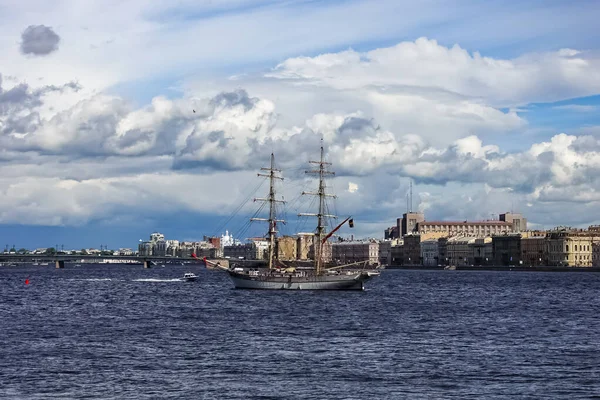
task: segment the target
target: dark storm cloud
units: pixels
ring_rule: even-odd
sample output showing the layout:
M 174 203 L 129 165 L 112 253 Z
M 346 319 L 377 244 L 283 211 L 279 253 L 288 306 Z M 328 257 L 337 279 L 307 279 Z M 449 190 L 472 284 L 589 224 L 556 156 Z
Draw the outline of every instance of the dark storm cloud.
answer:
M 23 32 L 21 36 L 22 42 L 21 40 L 20 49 L 23 54 L 31 54 L 37 56 L 47 55 L 57 50 L 60 39 L 59 35 L 54 32 L 51 27 L 49 27 L 42 25 L 29 25 Z

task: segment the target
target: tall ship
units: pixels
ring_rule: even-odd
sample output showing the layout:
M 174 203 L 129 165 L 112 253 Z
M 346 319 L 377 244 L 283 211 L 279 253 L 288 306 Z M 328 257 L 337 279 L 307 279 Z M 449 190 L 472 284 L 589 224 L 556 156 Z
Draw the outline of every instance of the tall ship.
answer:
M 319 180 L 318 192 L 303 192 L 304 195 L 318 196 L 318 213 L 303 213 L 298 216 L 310 216 L 318 218 L 313 240 L 313 262 L 287 261 L 277 260 L 276 253 L 277 224 L 286 222 L 276 217 L 276 205 L 285 201 L 276 199 L 275 181 L 282 180 L 281 170 L 275 168 L 274 154 L 271 154 L 270 168 L 261 168 L 262 173 L 257 175 L 269 178 L 269 195 L 265 198 L 256 198 L 255 201 L 267 202 L 269 206 L 269 214 L 267 218 L 252 218 L 253 221 L 262 221 L 268 223 L 268 254 L 267 259 L 263 266 L 248 267 L 240 263 L 232 263 L 228 268 L 205 260 L 207 267 L 220 269 L 227 272 L 235 287 L 240 289 L 291 290 L 364 290 L 364 285 L 366 281 L 380 274 L 378 269 L 369 265 L 367 261 L 356 263 L 340 265 L 324 261 L 324 250 L 329 238 L 346 223 L 352 224 L 352 218 L 348 217 L 328 233 L 326 231 L 326 219 L 336 217 L 326 212 L 326 197 L 336 197 L 326 192 L 325 177 L 335 174 L 327 168 L 332 164 L 325 161 L 323 145 L 321 148 L 320 161 L 310 161 L 310 164 L 319 166 L 305 173 L 318 175 Z

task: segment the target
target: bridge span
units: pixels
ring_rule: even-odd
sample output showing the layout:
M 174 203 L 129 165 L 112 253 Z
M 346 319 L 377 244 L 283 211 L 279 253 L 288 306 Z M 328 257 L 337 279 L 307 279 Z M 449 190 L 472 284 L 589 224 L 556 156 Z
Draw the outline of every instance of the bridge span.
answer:
M 140 263 L 145 268 L 150 268 L 154 262 L 158 261 L 163 262 L 167 261 L 174 262 L 182 262 L 203 263 L 203 258 L 185 257 L 159 256 L 146 255 L 142 256 L 133 255 L 129 256 L 113 255 L 83 255 L 61 254 L 0 254 L 0 262 L 54 262 L 57 268 L 64 268 L 66 261 L 75 262 L 101 262 L 107 260 L 130 262 Z M 224 258 L 211 258 L 206 260 L 214 263 L 218 262 L 222 265 L 229 266 L 230 259 Z M 235 260 L 236 263 L 251 264 L 258 262 L 255 260 Z

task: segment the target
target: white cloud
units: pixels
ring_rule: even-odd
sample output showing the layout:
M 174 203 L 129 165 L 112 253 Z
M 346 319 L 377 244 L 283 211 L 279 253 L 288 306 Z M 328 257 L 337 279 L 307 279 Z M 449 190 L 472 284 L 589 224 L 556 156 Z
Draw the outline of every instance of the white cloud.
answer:
M 160 204 L 195 212 L 214 212 L 232 205 L 226 201 L 208 201 L 182 189 L 192 179 L 200 185 L 216 185 L 212 174 L 218 174 L 221 186 L 239 187 L 241 173 L 224 171 L 253 171 L 267 164 L 268 155 L 273 150 L 292 184 L 301 185 L 303 180 L 297 172 L 317 155 L 319 138 L 323 138 L 328 157 L 339 174 L 338 183 L 347 189 L 340 192 L 341 210 L 345 213 L 363 213 L 379 218 L 383 213 L 400 214 L 404 206 L 404 193 L 394 189 L 393 176 L 414 177 L 418 184 L 449 185 L 453 184 L 480 185 L 483 189 L 466 194 L 459 201 L 477 205 L 489 196 L 514 189 L 527 202 L 536 204 L 569 201 L 568 195 L 576 190 L 570 201 L 589 203 L 598 201 L 600 160 L 600 141 L 591 136 L 557 135 L 520 152 L 505 153 L 500 146 L 485 144 L 475 134 L 457 139 L 447 146 L 432 143 L 419 135 L 398 133 L 384 128 L 360 112 L 345 114 L 315 114 L 301 125 L 287 128 L 278 126 L 275 105 L 272 101 L 251 96 L 242 90 L 219 94 L 209 99 L 198 100 L 193 114 L 186 100 L 173 100 L 157 97 L 148 106 L 137 109 L 119 97 L 104 95 L 95 96 L 47 120 L 41 119 L 35 130 L 3 138 L 5 146 L 4 159 L 12 164 L 0 168 L 4 173 L 2 205 L 8 210 L 2 218 L 6 222 L 19 219 L 49 224 L 79 224 L 122 208 L 148 212 L 161 208 Z M 420 208 L 432 213 L 444 209 L 440 204 L 445 197 L 430 190 L 423 194 Z M 144 185 L 170 189 L 164 193 L 182 192 L 175 201 Z M 282 193 L 287 198 L 293 198 L 298 194 L 286 189 Z M 66 160 L 72 163 L 69 171 L 61 167 Z M 48 196 L 41 195 L 41 188 L 47 188 Z
M 531 54 L 508 60 L 482 56 L 476 52 L 472 54 L 457 45 L 450 48 L 440 45 L 434 40 L 421 38 L 413 42 L 402 42 L 392 47 L 377 49 L 362 53 L 352 50 L 336 53 L 323 54 L 315 57 L 301 57 L 291 58 L 281 63 L 267 76 L 275 78 L 300 81 L 306 84 L 325 85 L 338 89 L 357 89 L 373 85 L 381 87 L 391 86 L 433 88 L 474 98 L 481 98 L 490 103 L 504 106 L 546 101 L 552 101 L 595 94 L 600 90 L 600 59 L 594 54 L 565 49 L 555 52 Z

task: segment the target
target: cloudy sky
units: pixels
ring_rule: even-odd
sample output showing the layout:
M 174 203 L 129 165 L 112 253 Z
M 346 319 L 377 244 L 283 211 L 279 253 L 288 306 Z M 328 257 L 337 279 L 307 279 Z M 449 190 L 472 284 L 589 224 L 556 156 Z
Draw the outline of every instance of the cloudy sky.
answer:
M 485 219 L 511 209 L 525 214 L 532 227 L 581 226 L 600 223 L 600 34 L 600 2 L 533 0 L 524 3 L 501 1 L 276 0 L 82 1 L 0 0 L 0 236 L 9 247 L 132 247 L 154 230 L 180 240 L 201 239 L 203 235 L 221 235 L 226 228 L 241 237 L 261 233 L 261 226 L 245 227 L 245 218 L 254 212 L 255 202 L 239 208 L 246 198 L 263 195 L 267 187 L 255 174 L 266 165 L 272 151 L 286 179 L 278 194 L 288 202 L 284 212 L 291 221 L 282 229 L 283 233 L 312 230 L 312 221 L 294 221 L 296 212 L 308 212 L 311 204 L 297 195 L 315 184 L 303 174 L 309 160 L 317 158 L 321 138 L 337 176 L 329 183 L 338 196 L 334 209 L 341 215 L 353 215 L 357 227 L 347 235 L 379 237 L 405 210 L 410 178 L 414 183 L 413 209 L 424 211 L 427 219 Z

